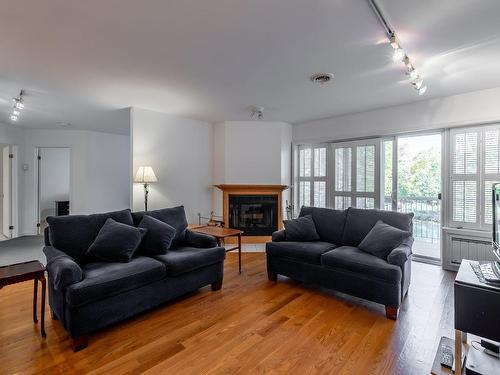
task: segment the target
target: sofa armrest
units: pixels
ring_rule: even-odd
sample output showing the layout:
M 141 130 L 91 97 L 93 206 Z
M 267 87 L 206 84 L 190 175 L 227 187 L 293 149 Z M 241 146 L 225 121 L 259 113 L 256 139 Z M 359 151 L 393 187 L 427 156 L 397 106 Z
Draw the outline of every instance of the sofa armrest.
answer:
M 412 245 L 414 241 L 413 237 L 411 237 L 389 253 L 387 259 L 388 263 L 402 267 L 404 266 L 405 262 L 411 258 L 412 250 Z
M 286 234 L 284 228 L 283 230 L 279 230 L 272 233 L 272 242 L 281 242 L 286 240 Z
M 205 234 L 196 232 L 188 229 L 186 231 L 185 242 L 187 245 L 199 248 L 208 248 L 217 247 L 218 245 L 216 238 L 212 236 Z
M 84 276 L 83 272 L 79 265 L 74 260 L 74 259 L 65 253 L 51 246 L 45 246 L 43 249 L 44 254 L 46 255 L 47 261 L 46 269 L 55 290 L 61 290 L 70 285 L 74 284 L 83 280 Z

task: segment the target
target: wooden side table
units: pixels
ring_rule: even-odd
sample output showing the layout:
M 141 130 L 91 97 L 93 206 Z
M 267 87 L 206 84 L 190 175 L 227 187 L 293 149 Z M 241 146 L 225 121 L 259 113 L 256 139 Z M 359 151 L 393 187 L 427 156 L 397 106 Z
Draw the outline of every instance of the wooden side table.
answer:
M 235 229 L 229 228 L 224 228 L 212 226 L 205 226 L 199 227 L 193 226 L 189 229 L 195 232 L 206 234 L 215 237 L 220 247 L 223 240 L 228 237 L 237 236 L 238 238 L 238 245 L 225 250 L 228 252 L 238 250 L 239 273 L 241 274 L 242 267 L 241 266 L 241 236 L 243 233 L 243 231 Z
M 46 334 L 44 326 L 45 322 L 45 306 L 46 290 L 45 267 L 40 261 L 29 261 L 27 262 L 19 263 L 0 267 L 0 289 L 5 286 L 21 282 L 34 280 L 33 309 L 33 320 L 36 324 L 38 322 L 37 315 L 37 305 L 38 283 L 40 281 L 42 285 L 41 308 L 41 336 L 46 338 Z

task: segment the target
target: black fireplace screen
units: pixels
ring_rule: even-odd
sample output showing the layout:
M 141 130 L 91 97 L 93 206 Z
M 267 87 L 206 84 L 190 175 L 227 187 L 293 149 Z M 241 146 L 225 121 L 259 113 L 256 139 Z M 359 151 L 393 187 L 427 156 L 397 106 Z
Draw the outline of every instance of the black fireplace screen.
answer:
M 278 229 L 278 199 L 277 195 L 229 195 L 229 227 L 242 230 L 245 236 L 268 236 Z

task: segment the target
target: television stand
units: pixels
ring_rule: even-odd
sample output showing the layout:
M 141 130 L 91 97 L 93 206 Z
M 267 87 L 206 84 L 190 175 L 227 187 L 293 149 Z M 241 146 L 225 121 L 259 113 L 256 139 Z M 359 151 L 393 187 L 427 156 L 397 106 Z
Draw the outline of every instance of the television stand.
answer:
M 464 337 L 466 341 L 466 333 L 470 333 L 488 339 L 496 341 L 500 341 L 500 319 L 498 319 L 498 311 L 500 311 L 500 285 L 481 282 L 476 275 L 471 264 L 471 260 L 462 260 L 461 264 L 454 283 L 455 351 L 455 358 L 461 358 L 462 352 L 462 347 L 461 342 Z M 461 374 L 461 363 L 457 362 L 457 369 L 456 374 Z

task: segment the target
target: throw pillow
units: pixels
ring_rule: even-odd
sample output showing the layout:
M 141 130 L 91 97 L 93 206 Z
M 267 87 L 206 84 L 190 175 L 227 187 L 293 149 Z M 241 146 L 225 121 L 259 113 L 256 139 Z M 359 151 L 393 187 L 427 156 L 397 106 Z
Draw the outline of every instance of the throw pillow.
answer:
M 108 218 L 92 244 L 88 249 L 86 253 L 87 256 L 96 258 L 103 261 L 114 262 L 121 262 L 126 263 L 130 261 L 134 253 L 139 246 L 143 237 L 146 233 L 147 229 L 134 227 L 129 225 L 117 222 L 111 218 Z
M 315 224 L 312 218 L 312 215 L 307 215 L 291 220 L 284 220 L 285 232 L 285 237 L 287 241 L 315 241 L 320 239 L 320 238 L 316 230 Z
M 138 227 L 146 229 L 147 233 L 144 238 L 140 246 L 139 251 L 141 254 L 148 255 L 161 255 L 166 254 L 176 234 L 176 229 L 170 225 L 148 215 L 144 215 Z
M 399 229 L 389 225 L 380 220 L 379 220 L 369 232 L 358 246 L 358 248 L 366 252 L 383 259 L 386 260 L 391 251 L 395 249 L 411 236 L 410 232 Z

